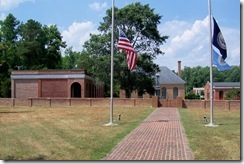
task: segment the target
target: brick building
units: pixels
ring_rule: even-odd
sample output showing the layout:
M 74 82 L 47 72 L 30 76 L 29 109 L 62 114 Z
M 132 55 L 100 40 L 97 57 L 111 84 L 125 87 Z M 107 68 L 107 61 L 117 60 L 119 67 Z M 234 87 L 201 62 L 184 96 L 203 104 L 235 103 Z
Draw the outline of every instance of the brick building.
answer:
M 159 71 L 156 75 L 155 82 L 156 86 L 155 87 L 155 95 L 159 97 L 160 99 L 164 99 L 166 100 L 168 99 L 173 100 L 177 99 L 178 96 L 183 98 L 184 100 L 185 96 L 185 86 L 186 82 L 181 78 L 181 61 L 178 61 L 178 75 L 173 72 L 169 68 L 165 66 L 161 66 L 160 69 L 160 73 Z M 131 93 L 131 98 L 149 98 L 153 96 L 154 95 L 150 95 L 147 93 L 142 94 L 144 95 L 140 95 L 135 91 Z M 120 98 L 125 98 L 126 96 L 125 92 L 124 90 L 120 90 Z
M 14 98 L 48 98 L 52 97 L 61 98 L 80 98 L 99 97 L 103 97 L 104 93 L 104 84 L 96 85 L 92 78 L 87 75 L 85 70 L 14 70 L 11 74 L 11 97 Z
M 184 98 L 185 98 L 185 86 L 186 82 L 180 77 L 181 75 L 180 62 L 179 60 L 178 71 L 178 75 L 171 71 L 168 67 L 162 66 L 160 67 L 160 71 L 156 76 L 156 95 L 159 96 L 160 99 L 169 99 L 174 100 L 172 99 L 177 99 L 178 96 Z
M 213 82 L 213 100 L 224 100 L 227 91 L 233 88 L 241 89 L 240 88 L 240 82 Z M 204 92 L 205 100 L 210 100 L 210 82 L 207 82 L 204 88 Z

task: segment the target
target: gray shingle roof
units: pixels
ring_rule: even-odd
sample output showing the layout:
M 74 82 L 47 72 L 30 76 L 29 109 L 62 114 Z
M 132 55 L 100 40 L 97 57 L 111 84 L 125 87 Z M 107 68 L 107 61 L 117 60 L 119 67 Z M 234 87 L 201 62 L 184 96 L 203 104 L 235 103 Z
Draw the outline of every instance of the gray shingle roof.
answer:
M 165 66 L 161 66 L 160 68 L 159 77 L 159 83 L 162 84 L 185 84 L 186 82 L 181 78 L 170 70 L 169 68 Z
M 240 87 L 240 82 L 213 82 L 213 87 Z

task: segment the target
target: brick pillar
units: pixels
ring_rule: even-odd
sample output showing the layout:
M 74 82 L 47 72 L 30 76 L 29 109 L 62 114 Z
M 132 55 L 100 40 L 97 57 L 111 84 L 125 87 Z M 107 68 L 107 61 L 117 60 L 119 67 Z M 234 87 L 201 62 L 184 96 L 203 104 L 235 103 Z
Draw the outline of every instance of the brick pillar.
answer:
M 16 98 L 15 93 L 15 83 L 14 85 L 15 81 L 15 80 L 12 79 L 11 82 L 11 98 Z
M 206 102 L 207 101 L 203 100 L 202 99 L 201 104 L 202 109 L 206 109 Z
M 38 96 L 39 98 L 42 97 L 42 80 L 38 80 Z
M 226 110 L 230 110 L 230 101 L 228 100 L 226 101 L 225 102 L 225 108 Z
M 120 98 L 126 98 L 125 94 L 125 90 L 120 89 Z
M 178 108 L 182 108 L 183 107 L 183 103 L 182 99 L 183 101 L 182 97 L 177 96 L 177 106 Z
M 153 96 L 152 99 L 152 106 L 153 108 L 157 108 L 158 107 L 159 97 L 157 96 Z

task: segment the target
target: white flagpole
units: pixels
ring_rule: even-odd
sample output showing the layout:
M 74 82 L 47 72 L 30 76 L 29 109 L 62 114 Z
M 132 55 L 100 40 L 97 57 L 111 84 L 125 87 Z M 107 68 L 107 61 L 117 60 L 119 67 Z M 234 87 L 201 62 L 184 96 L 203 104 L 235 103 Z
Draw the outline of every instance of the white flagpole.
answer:
M 114 0 L 112 0 L 112 22 L 111 37 L 111 81 L 110 96 L 110 121 L 107 125 L 106 123 L 106 126 L 111 126 L 116 125 L 113 122 L 113 84 L 114 68 Z
M 210 43 L 210 55 L 211 53 L 210 58 L 210 123 L 207 125 L 206 126 L 215 127 L 218 125 L 214 125 L 213 120 L 213 116 L 214 118 L 213 113 L 213 63 L 212 59 L 213 57 L 212 50 L 213 52 L 212 41 L 212 23 L 211 4 L 211 0 L 208 0 L 209 15 L 210 37 L 209 36 L 210 40 L 209 39 Z

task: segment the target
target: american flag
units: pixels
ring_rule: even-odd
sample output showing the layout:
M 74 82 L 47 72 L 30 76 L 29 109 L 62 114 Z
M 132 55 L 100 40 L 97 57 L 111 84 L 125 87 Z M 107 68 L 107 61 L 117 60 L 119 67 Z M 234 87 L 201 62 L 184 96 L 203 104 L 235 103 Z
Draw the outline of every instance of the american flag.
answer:
M 133 70 L 136 66 L 137 58 L 137 56 L 134 49 L 129 40 L 125 34 L 120 28 L 119 30 L 119 34 L 118 49 L 125 50 L 126 52 L 127 58 L 127 62 L 129 70 Z

